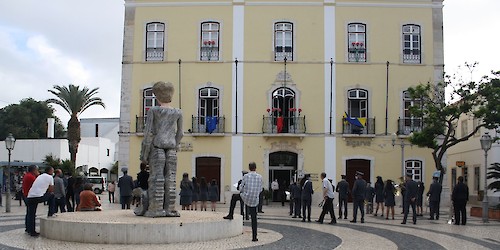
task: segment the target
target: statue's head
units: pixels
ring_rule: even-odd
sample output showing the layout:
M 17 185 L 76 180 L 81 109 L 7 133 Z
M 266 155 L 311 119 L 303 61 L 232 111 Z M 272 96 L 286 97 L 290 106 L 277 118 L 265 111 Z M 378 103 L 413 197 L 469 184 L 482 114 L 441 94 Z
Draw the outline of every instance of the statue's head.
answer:
M 166 82 L 159 81 L 153 85 L 153 92 L 156 97 L 157 100 L 162 103 L 169 103 L 172 101 L 172 97 L 174 93 L 174 88 L 173 84 L 169 82 L 165 83 Z

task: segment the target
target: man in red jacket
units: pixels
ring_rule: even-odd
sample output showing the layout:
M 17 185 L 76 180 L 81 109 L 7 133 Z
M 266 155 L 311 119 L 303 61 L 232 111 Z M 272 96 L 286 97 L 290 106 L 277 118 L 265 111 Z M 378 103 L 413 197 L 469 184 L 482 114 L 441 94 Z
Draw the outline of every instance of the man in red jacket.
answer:
M 28 172 L 24 175 L 22 183 L 22 185 L 23 199 L 27 209 L 26 199 L 28 195 L 28 193 L 34 182 L 36 178 L 39 174 L 39 171 L 38 166 L 34 165 L 30 165 L 28 168 Z M 27 212 L 26 210 L 25 223 L 25 232 L 29 232 L 27 230 Z

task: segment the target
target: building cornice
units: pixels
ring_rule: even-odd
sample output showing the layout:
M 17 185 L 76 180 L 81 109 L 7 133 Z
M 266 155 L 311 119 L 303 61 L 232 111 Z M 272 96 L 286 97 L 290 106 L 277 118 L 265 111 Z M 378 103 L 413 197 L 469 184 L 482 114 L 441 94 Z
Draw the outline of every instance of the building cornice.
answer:
M 326 0 L 323 2 L 285 2 L 263 1 L 248 2 L 241 0 L 235 0 L 231 2 L 214 1 L 212 2 L 185 2 L 181 1 L 177 2 L 126 2 L 124 7 L 185 7 L 208 6 L 230 6 L 234 5 L 257 6 L 326 6 L 349 7 L 372 7 L 395 8 L 443 8 L 443 2 L 435 2 L 429 3 L 428 1 L 420 3 L 404 3 L 400 2 L 398 3 L 376 2 L 338 2 L 334 0 Z

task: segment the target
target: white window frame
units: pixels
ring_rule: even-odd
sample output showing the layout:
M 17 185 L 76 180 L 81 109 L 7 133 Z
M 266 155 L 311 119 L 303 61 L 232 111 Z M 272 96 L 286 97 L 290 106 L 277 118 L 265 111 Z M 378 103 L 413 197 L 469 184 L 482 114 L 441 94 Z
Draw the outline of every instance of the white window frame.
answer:
M 403 63 L 414 64 L 421 64 L 422 51 L 421 48 L 421 29 L 420 25 L 412 24 L 406 24 L 402 26 L 402 43 L 403 49 L 402 53 L 403 57 Z
M 220 61 L 220 27 L 221 27 L 219 22 L 211 21 L 201 22 L 200 46 L 200 61 Z
M 367 62 L 367 57 L 366 28 L 366 24 L 362 23 L 349 23 L 347 27 L 347 37 L 348 43 L 347 48 L 348 58 L 348 62 Z
M 348 113 L 350 117 L 363 118 L 368 118 L 368 90 L 359 88 L 353 88 L 355 89 L 350 89 L 347 91 L 348 109 Z M 358 105 L 359 112 L 355 113 L 353 111 L 353 106 L 354 102 L 360 103 Z
M 286 58 L 287 61 L 293 61 L 294 44 L 293 33 L 293 23 L 289 22 L 276 22 L 274 25 L 274 61 L 282 61 Z
M 423 175 L 424 177 L 423 170 L 423 163 L 421 160 L 411 159 L 410 159 L 405 161 L 405 173 L 411 173 L 414 181 L 422 181 Z
M 165 46 L 165 24 L 161 22 L 151 22 L 146 24 L 146 46 L 145 61 L 163 61 L 165 53 L 164 54 Z
M 203 87 L 205 88 L 200 88 L 198 92 L 199 104 L 198 110 L 199 122 L 201 125 L 205 125 L 205 118 L 208 116 L 212 116 L 219 117 L 220 113 L 220 91 L 218 88 L 210 87 Z M 202 93 L 206 90 L 206 94 Z
M 144 117 L 147 117 L 147 112 L 151 107 L 160 105 L 155 96 L 153 93 L 153 91 L 152 87 L 148 88 L 143 89 L 143 112 Z
M 410 111 L 410 107 L 418 106 L 422 106 L 422 102 L 421 99 L 417 99 L 411 98 L 411 97 L 408 91 L 403 91 L 403 101 L 402 99 L 403 105 L 403 114 L 402 116 L 404 120 L 402 121 L 404 122 L 403 127 L 404 131 L 401 131 L 405 134 L 409 134 L 412 132 L 416 131 L 420 131 L 422 127 L 422 119 L 418 117 L 411 116 Z

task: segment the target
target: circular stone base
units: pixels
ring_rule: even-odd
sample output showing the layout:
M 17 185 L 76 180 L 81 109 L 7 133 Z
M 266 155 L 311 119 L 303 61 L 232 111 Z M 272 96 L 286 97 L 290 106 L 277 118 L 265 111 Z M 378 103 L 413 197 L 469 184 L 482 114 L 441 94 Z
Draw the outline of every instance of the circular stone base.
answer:
M 182 217 L 168 217 L 152 218 L 135 215 L 132 210 L 112 210 L 108 211 L 84 212 L 64 213 L 60 214 L 56 217 L 40 218 L 40 232 L 43 237 L 55 240 L 68 241 L 86 243 L 111 244 L 148 244 L 193 242 L 206 241 L 227 238 L 237 236 L 243 234 L 243 226 L 242 217 L 237 216 L 232 220 L 226 220 L 222 218 L 225 214 L 214 212 L 180 211 Z

